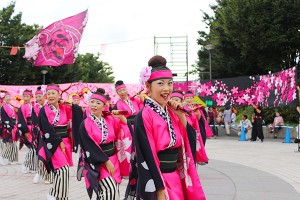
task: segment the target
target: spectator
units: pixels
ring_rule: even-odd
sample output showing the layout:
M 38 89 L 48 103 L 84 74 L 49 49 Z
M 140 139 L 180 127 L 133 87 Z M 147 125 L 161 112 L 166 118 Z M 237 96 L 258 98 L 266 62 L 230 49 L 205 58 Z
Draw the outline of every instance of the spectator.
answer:
M 246 136 L 246 140 L 249 140 L 251 138 L 252 124 L 248 118 L 247 119 L 247 115 L 242 115 L 242 119 L 239 124 L 238 127 L 238 136 L 240 136 L 242 127 L 243 125 L 245 132 Z
M 231 110 L 228 106 L 225 108 L 224 115 L 224 120 L 226 132 L 226 135 L 230 135 L 230 131 L 231 115 Z
M 252 105 L 254 109 L 254 116 L 252 120 L 253 124 L 252 135 L 251 141 L 255 141 L 260 139 L 261 141 L 262 143 L 264 139 L 263 128 L 262 129 L 263 122 L 263 118 L 262 120 L 263 114 L 263 108 L 260 106 L 252 104 Z
M 215 122 L 215 114 L 212 107 L 209 107 L 208 110 L 208 122 L 213 132 L 214 136 L 215 139 L 218 135 L 218 130 L 216 129 Z
M 219 125 L 220 127 L 220 125 L 224 125 L 224 109 L 220 109 L 218 113 L 217 122 Z
M 280 129 L 282 129 L 283 124 L 284 126 L 284 121 L 282 116 L 281 116 L 280 112 L 276 112 L 276 117 L 275 117 L 273 122 L 270 126 L 270 133 L 274 133 L 274 138 L 277 138 L 278 133 Z
M 232 126 L 235 130 L 237 125 L 236 119 L 236 116 L 237 110 L 233 108 L 231 110 L 232 115 L 231 113 L 231 128 Z

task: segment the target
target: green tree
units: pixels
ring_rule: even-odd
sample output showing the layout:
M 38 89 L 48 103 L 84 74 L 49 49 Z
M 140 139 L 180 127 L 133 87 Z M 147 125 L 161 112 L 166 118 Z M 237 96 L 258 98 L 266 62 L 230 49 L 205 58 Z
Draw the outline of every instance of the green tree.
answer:
M 0 47 L 0 67 L 0 84 L 11 85 L 18 85 L 43 84 L 43 79 L 42 70 L 47 70 L 46 79 L 46 84 L 51 83 L 65 83 L 82 81 L 86 82 L 113 83 L 114 79 L 111 66 L 107 63 L 99 60 L 100 55 L 95 55 L 88 53 L 83 55 L 79 54 L 74 64 L 60 66 L 58 67 L 46 67 L 48 66 L 38 67 L 34 66 L 23 58 L 25 50 L 22 46 L 42 29 L 42 27 L 38 25 L 31 26 L 21 23 L 22 13 L 14 14 L 15 2 L 11 2 L 7 7 L 0 10 Z M 21 47 L 16 56 L 10 55 L 10 48 L 2 48 L 5 47 L 10 47 L 13 46 L 17 46 Z
M 199 32 L 198 45 L 205 45 L 211 43 L 215 45 L 215 49 L 212 52 L 212 58 L 213 78 L 223 78 L 247 75 L 265 74 L 269 71 L 277 71 L 294 66 L 299 65 L 296 61 L 296 54 L 300 47 L 300 9 L 300 1 L 290 0 L 217 0 L 217 5 L 210 6 L 215 16 L 210 16 L 204 12 L 203 20 L 210 28 L 209 34 L 202 30 Z M 195 72 L 199 73 L 200 67 L 204 67 L 208 70 L 208 52 L 203 48 L 198 51 L 199 60 Z
M 40 71 L 33 68 L 31 63 L 27 62 L 23 57 L 25 52 L 24 48 L 20 48 L 17 55 L 14 56 L 10 55 L 10 48 L 3 48 L 4 47 L 17 46 L 22 47 L 24 43 L 28 41 L 39 31 L 41 27 L 37 25 L 30 26 L 25 24 L 21 22 L 22 13 L 14 14 L 15 3 L 11 2 L 7 7 L 0 10 L 0 45 L 2 48 L 0 47 L 0 84 L 7 84 L 5 85 L 14 84 L 36 84 L 36 80 L 41 77 Z

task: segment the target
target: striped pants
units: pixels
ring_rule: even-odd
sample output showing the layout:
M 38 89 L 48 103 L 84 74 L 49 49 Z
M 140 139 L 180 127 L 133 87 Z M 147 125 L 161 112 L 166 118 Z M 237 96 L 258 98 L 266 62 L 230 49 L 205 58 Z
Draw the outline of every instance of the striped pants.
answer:
M 37 171 L 37 159 L 36 150 L 33 148 L 29 148 L 29 150 L 25 156 L 24 165 L 27 168 L 31 171 Z
M 49 195 L 56 197 L 57 200 L 68 200 L 69 192 L 69 166 L 67 165 L 58 169 L 53 172 L 53 184 L 51 188 L 50 187 Z
M 115 180 L 111 177 L 107 177 L 99 181 L 99 192 L 100 190 L 99 198 L 96 199 L 98 200 L 118 200 L 120 199 L 119 188 L 119 184 L 116 184 Z
M 18 147 L 17 142 L 8 142 L 3 145 L 2 153 L 2 157 L 6 159 L 11 162 L 17 162 L 18 160 Z
M 48 172 L 44 166 L 43 162 L 39 160 L 38 161 L 38 167 L 37 171 L 41 178 L 45 181 L 47 181 L 52 184 L 53 182 L 53 173 L 51 170 L 49 174 Z

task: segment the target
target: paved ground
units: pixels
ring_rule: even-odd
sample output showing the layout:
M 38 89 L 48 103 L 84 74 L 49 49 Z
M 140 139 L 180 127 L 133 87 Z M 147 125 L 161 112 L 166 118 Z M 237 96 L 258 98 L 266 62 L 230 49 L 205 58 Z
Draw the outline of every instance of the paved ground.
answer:
M 207 139 L 206 150 L 210 159 L 209 164 L 202 166 L 198 166 L 198 170 L 205 193 L 208 200 L 248 200 L 252 199 L 261 200 L 300 200 L 300 152 L 297 152 L 297 145 L 284 143 L 280 140 L 273 140 L 269 139 L 262 143 L 260 142 L 238 141 L 239 137 L 227 136 L 221 136 L 216 139 Z M 11 165 L 7 166 L 0 166 L 0 200 L 45 200 L 50 185 L 40 184 L 32 184 L 32 179 L 35 174 L 21 174 L 21 165 Z M 70 200 L 76 199 L 81 200 L 88 200 L 87 194 L 84 185 L 84 181 L 78 182 L 75 176 L 76 167 L 71 167 L 70 182 Z M 125 179 L 120 188 L 120 193 L 123 196 L 127 182 Z M 20 151 L 20 161 L 23 161 L 26 150 L 25 148 Z M 74 162 L 78 159 L 74 153 Z

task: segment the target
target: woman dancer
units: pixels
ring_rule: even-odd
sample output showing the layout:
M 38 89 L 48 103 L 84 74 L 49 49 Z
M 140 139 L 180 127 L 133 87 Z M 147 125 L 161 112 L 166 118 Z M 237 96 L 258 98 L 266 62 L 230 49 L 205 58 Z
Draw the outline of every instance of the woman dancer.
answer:
M 31 100 L 33 96 L 32 91 L 26 89 L 23 93 L 22 97 L 24 101 L 24 104 L 22 104 L 18 111 L 18 127 L 20 135 L 21 135 L 20 140 L 20 150 L 23 146 L 23 144 L 25 144 L 29 150 L 25 156 L 25 160 L 22 166 L 22 173 L 35 172 L 37 171 L 37 156 L 36 151 L 38 139 L 37 131 L 33 129 L 37 127 L 38 121 L 36 113 L 34 111 L 32 103 L 31 105 Z
M 204 164 L 208 162 L 208 158 L 205 149 L 202 139 L 200 131 L 199 122 L 199 118 L 200 112 L 197 110 L 194 111 L 196 112 L 189 112 L 189 114 L 186 114 L 187 121 L 193 128 L 195 130 L 190 132 L 196 132 L 191 136 L 189 136 L 190 140 L 189 138 L 190 145 L 193 144 L 192 137 L 194 134 L 195 146 L 195 161 L 200 164 Z M 171 95 L 170 98 L 175 101 L 181 104 L 182 104 L 183 99 L 183 95 L 182 91 L 176 90 L 174 90 Z M 192 151 L 193 153 L 193 148 Z
M 107 101 L 107 97 L 104 89 L 98 88 L 97 92 L 93 93 L 90 98 L 89 105 L 89 112 L 86 117 L 86 118 L 82 123 L 80 129 L 80 140 L 81 154 L 78 171 L 78 176 L 79 180 L 83 173 L 89 197 L 92 198 L 93 191 L 97 194 L 97 199 L 106 200 L 110 199 L 112 200 L 119 199 L 119 185 L 121 182 L 121 176 L 119 162 L 120 158 L 120 154 L 119 150 L 116 146 L 116 142 L 120 139 L 120 135 L 122 131 L 122 126 L 127 126 L 127 121 L 124 115 L 118 115 L 118 111 L 112 111 L 113 115 L 101 112 L 105 109 Z
M 170 99 L 170 95 L 173 90 L 172 72 L 166 66 L 166 59 L 160 56 L 153 56 L 148 63 L 149 67 L 142 73 L 149 96 L 145 101 L 144 107 L 136 117 L 134 137 L 136 146 L 138 178 L 137 180 L 129 180 L 129 184 L 137 184 L 136 199 L 196 199 L 203 200 L 205 198 L 196 169 L 192 153 L 189 144 L 187 131 L 189 126 L 184 113 L 176 109 L 180 104 Z
M 81 108 L 75 105 L 71 106 L 64 104 L 60 104 L 58 103 L 60 95 L 60 89 L 58 85 L 48 85 L 46 89 L 46 93 L 48 102 L 41 109 L 39 115 L 39 124 L 41 132 L 41 140 L 39 143 L 39 153 L 38 151 L 39 158 L 44 164 L 48 172 L 53 172 L 53 184 L 47 196 L 47 200 L 64 200 L 68 199 L 69 191 L 69 167 L 73 166 L 72 155 L 72 145 L 71 134 L 68 130 L 68 124 L 71 122 L 72 112 L 77 112 L 79 117 L 82 116 L 82 112 Z
M 1 162 L 2 165 L 12 164 L 16 164 L 18 161 L 18 147 L 17 142 L 19 138 L 19 135 L 17 131 L 18 130 L 16 122 L 17 122 L 17 108 L 11 105 L 10 100 L 11 102 L 11 96 L 9 92 L 5 92 L 4 101 L 3 105 L 1 108 L 2 133 L 2 141 L 4 142 L 4 146 L 2 151 Z

